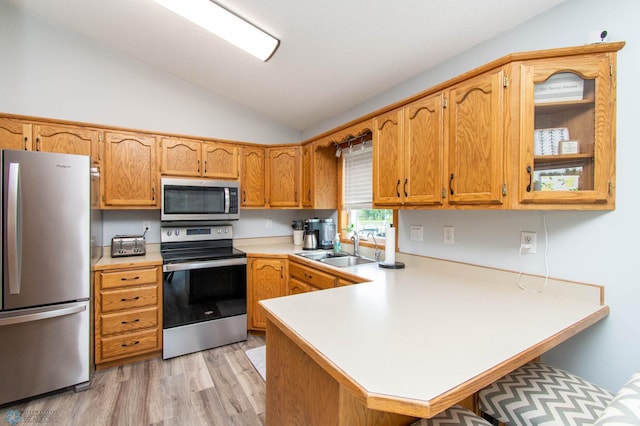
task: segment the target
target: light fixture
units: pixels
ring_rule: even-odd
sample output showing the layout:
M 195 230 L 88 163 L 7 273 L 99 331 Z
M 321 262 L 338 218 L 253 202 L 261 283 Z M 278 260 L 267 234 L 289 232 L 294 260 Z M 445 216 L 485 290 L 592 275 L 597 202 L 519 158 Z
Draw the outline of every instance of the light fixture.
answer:
M 280 41 L 219 5 L 209 0 L 153 0 L 157 3 L 188 20 L 198 25 L 239 48 L 266 62 L 273 54 L 279 45 Z

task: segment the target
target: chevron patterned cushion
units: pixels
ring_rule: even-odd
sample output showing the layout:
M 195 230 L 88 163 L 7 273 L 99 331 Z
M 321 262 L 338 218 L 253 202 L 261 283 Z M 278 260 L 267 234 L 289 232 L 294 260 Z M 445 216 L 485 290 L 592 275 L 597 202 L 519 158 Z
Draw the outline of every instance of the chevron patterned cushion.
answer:
M 640 425 L 640 372 L 634 374 L 631 378 L 618 392 L 611 403 L 607 406 L 602 414 L 595 423 L 596 426 L 607 426 Z
M 532 425 L 569 425 L 576 426 L 593 424 L 613 398 L 613 394 L 570 373 L 543 363 L 529 363 L 507 375 L 479 392 L 479 406 L 483 412 L 504 423 L 517 426 Z
M 411 424 L 411 426 L 488 426 L 492 424 L 487 421 L 461 406 L 456 405 L 444 411 L 429 419 L 421 419 Z

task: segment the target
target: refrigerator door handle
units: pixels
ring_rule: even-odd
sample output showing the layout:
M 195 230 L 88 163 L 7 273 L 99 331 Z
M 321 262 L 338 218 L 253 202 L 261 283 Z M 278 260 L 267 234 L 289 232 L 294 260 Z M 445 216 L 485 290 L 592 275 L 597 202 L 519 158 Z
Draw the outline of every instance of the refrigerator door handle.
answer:
M 15 295 L 20 294 L 21 272 L 21 221 L 20 217 L 21 213 L 20 209 L 21 205 L 20 168 L 20 163 L 9 163 L 7 205 L 7 259 L 9 287 L 9 293 Z
M 55 308 L 51 310 L 4 318 L 0 318 L 0 327 L 41 320 L 65 316 L 82 312 L 86 310 L 86 304 L 77 305 L 61 308 Z

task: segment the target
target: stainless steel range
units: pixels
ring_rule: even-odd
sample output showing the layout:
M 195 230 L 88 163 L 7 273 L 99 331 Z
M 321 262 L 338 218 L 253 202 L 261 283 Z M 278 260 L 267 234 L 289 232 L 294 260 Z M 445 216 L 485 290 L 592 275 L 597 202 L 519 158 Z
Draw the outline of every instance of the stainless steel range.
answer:
M 161 252 L 163 259 L 163 359 L 233 343 L 247 339 L 246 294 L 246 253 L 233 248 L 232 225 L 196 225 L 190 226 L 161 226 Z

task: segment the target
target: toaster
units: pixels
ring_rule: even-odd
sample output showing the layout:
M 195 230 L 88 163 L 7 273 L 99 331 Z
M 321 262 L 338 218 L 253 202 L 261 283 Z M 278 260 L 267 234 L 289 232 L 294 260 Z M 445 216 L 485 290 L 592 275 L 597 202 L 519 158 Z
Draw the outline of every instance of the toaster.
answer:
M 117 257 L 134 256 L 146 254 L 146 244 L 144 235 L 116 235 L 112 238 L 111 245 L 111 257 Z

